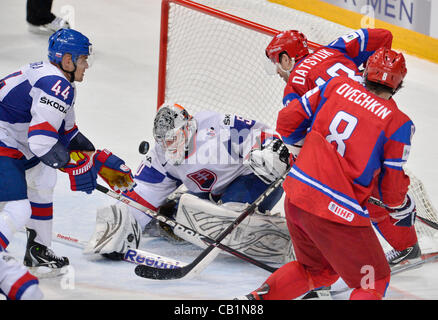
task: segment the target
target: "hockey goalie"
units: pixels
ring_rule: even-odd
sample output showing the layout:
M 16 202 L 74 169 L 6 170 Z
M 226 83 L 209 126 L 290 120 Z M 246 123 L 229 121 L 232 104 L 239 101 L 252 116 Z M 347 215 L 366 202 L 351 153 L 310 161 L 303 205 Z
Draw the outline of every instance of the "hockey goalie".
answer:
M 262 123 L 229 114 L 222 114 L 211 111 L 202 111 L 191 116 L 186 109 L 177 104 L 165 103 L 159 109 L 154 120 L 153 134 L 156 144 L 144 157 L 135 176 L 136 187 L 125 195 L 152 210 L 157 211 L 198 232 L 211 238 L 215 238 L 250 204 L 263 194 L 270 184 L 285 173 L 290 167 L 290 153 L 277 133 Z M 272 214 L 272 210 L 282 197 L 283 191 L 281 185 L 259 205 L 255 213 L 242 222 L 222 243 L 258 260 L 273 263 L 283 264 L 291 259 L 291 243 L 285 219 L 280 213 Z M 113 259 L 120 259 L 129 247 L 138 247 L 142 231 L 154 225 L 179 241 L 188 241 L 202 248 L 207 247 L 204 243 L 178 229 L 173 231 L 166 225 L 161 225 L 144 213 L 119 202 L 111 206 L 97 210 L 96 229 L 83 253 L 100 254 Z

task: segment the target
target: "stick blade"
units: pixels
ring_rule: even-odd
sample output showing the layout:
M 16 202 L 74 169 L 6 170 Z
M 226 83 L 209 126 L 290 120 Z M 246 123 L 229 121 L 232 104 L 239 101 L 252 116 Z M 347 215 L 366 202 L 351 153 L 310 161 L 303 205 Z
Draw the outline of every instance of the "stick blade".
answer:
M 149 266 L 143 265 L 138 265 L 135 269 L 135 275 L 145 278 L 159 280 L 171 280 L 185 278 L 183 279 L 188 279 L 192 278 L 202 272 L 215 258 L 220 252 L 220 249 L 213 244 L 208 247 L 191 263 L 185 266 L 179 268 L 165 269 L 161 269 Z
M 138 265 L 135 269 L 135 274 L 140 277 L 145 278 L 159 280 L 168 280 L 179 279 L 185 276 L 186 273 L 184 268 L 161 269 L 148 266 L 144 265 Z

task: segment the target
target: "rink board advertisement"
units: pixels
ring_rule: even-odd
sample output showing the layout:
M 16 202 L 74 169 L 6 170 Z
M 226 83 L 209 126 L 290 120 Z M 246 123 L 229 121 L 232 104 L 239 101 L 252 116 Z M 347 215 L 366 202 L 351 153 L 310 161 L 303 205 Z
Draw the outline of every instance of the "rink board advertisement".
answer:
M 438 63 L 438 22 L 433 17 L 438 15 L 438 1 L 424 0 L 268 0 L 268 1 L 286 6 L 291 8 L 309 13 L 345 26 L 354 29 L 365 27 L 385 28 L 391 30 L 394 36 L 393 48 L 406 51 L 406 52 Z
M 339 7 L 353 11 L 361 14 L 374 15 L 374 18 L 387 22 L 391 24 L 430 36 L 431 9 L 431 2 L 423 0 L 347 0 L 321 0 L 321 1 L 335 5 Z

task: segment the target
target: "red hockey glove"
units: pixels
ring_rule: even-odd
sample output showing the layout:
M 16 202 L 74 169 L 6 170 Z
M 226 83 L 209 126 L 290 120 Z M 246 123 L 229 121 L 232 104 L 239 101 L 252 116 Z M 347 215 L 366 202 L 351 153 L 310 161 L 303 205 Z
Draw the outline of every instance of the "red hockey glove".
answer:
M 82 191 L 90 195 L 97 185 L 97 174 L 96 170 L 93 166 L 93 163 L 90 157 L 86 154 L 79 151 L 70 151 L 70 161 L 62 168 L 60 170 L 67 173 L 69 175 L 71 190 L 76 191 Z

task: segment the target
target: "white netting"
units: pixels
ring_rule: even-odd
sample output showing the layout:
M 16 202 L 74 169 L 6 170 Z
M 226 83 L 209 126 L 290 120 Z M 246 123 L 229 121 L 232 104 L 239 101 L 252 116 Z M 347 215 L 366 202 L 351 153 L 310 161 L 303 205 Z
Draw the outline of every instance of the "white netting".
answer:
M 264 51 L 272 37 L 176 4 L 171 2 L 169 16 L 167 75 L 165 99 L 175 101 L 186 107 L 192 113 L 207 109 L 230 113 L 236 113 L 244 117 L 261 121 L 274 127 L 277 114 L 282 105 L 284 82 L 277 76 L 268 75 L 263 67 L 267 60 Z M 307 33 L 310 40 L 320 43 L 327 43 L 349 30 L 318 18 L 260 0 L 241 0 L 237 1 L 225 0 L 201 0 L 197 2 L 240 17 L 278 30 L 285 29 L 299 29 Z M 332 25 L 329 33 L 323 24 Z
M 438 231 L 430 226 L 421 222 L 421 218 L 425 218 L 433 224 L 438 225 L 438 219 L 437 212 L 430 200 L 423 184 L 418 178 L 416 178 L 412 172 L 406 170 L 410 178 L 411 182 L 409 190 L 413 195 L 415 200 L 418 218 L 415 225 L 420 246 L 423 253 L 429 253 L 438 251 Z
M 310 41 L 323 45 L 326 45 L 338 37 L 348 33 L 353 30 L 346 27 L 307 13 L 289 8 L 263 0 L 194 0 L 194 1 L 237 16 L 244 19 L 278 30 L 286 30 L 295 29 L 304 33 Z
M 261 121 L 275 128 L 277 115 L 282 105 L 282 99 L 285 82 L 278 76 L 268 75 L 263 67 L 267 60 L 264 51 L 272 37 L 171 2 L 169 11 L 167 61 L 166 71 L 165 100 L 177 102 L 185 107 L 191 114 L 208 109 L 226 113 L 235 113 L 247 118 Z M 304 33 L 310 41 L 324 45 L 351 31 L 350 29 L 311 15 L 262 0 L 194 0 L 197 2 L 259 24 L 278 30 L 297 29 Z M 421 183 L 411 174 L 418 214 L 434 222 L 438 222 L 436 212 L 429 201 Z M 417 228 L 422 251 L 438 251 L 437 231 L 417 221 Z

